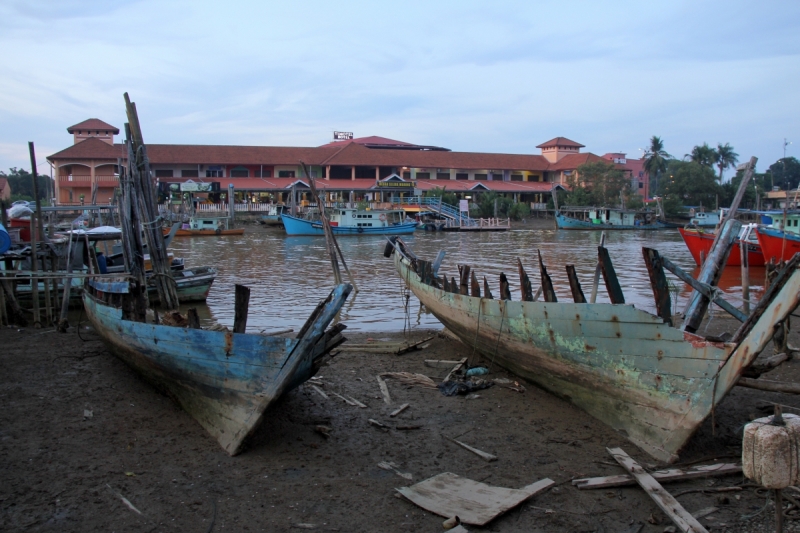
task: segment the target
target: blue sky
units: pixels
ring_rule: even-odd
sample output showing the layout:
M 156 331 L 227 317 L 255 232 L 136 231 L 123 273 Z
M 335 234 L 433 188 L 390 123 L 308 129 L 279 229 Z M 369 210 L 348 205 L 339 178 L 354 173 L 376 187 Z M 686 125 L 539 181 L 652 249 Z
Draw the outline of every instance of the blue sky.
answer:
M 330 142 L 334 130 L 354 132 L 356 136 L 375 135 L 462 151 L 539 153 L 535 146 L 555 136 L 566 136 L 598 154 L 620 150 L 635 158 L 653 134 L 663 137 L 668 152 L 680 158 L 698 144 L 731 143 L 743 162 L 755 154 L 761 171 L 783 156 L 783 138 L 793 141 L 786 154 L 800 157 L 800 1 L 607 2 L 339 1 L 250 2 L 231 0 L 225 2 L 148 0 L 5 0 L 0 6 L 0 169 L 30 166 L 26 141 L 35 141 L 39 173 L 50 172 L 44 157 L 72 144 L 66 127 L 94 116 L 122 128 L 124 121 L 123 91 L 137 103 L 146 143 L 314 146 Z

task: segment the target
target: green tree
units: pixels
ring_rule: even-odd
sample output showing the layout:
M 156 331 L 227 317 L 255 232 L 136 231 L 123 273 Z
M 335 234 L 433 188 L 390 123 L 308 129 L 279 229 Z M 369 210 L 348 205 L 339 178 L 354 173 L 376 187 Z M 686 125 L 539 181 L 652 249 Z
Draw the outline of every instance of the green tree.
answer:
M 576 169 L 577 177 L 571 177 L 571 182 L 577 186 L 581 185 L 590 191 L 593 202 L 596 206 L 610 207 L 620 204 L 620 195 L 629 184 L 624 172 L 616 168 L 613 163 L 599 162 L 592 162 L 581 165 Z
M 772 187 L 778 187 L 782 190 L 791 189 L 796 189 L 800 183 L 800 161 L 794 157 L 787 157 L 779 160 L 772 164 L 766 172 L 766 185 L 770 191 Z
M 423 195 L 426 197 L 436 197 L 441 198 L 443 203 L 451 205 L 457 207 L 459 203 L 458 198 L 455 193 L 446 191 L 446 187 L 442 188 L 436 187 L 429 190 Z
M 513 204 L 512 200 L 495 192 L 485 192 L 480 194 L 476 201 L 480 209 L 479 212 L 479 217 L 490 218 L 495 216 L 495 202 L 496 204 L 496 211 L 497 217 L 509 217 Z
M 9 182 L 13 196 L 11 201 L 22 200 L 34 201 L 34 196 L 33 177 L 31 173 L 23 169 L 12 167 L 8 174 L 0 171 L 0 177 L 5 177 Z M 38 175 L 37 178 L 39 196 L 40 200 L 47 200 L 49 191 L 51 190 L 51 181 L 48 176 Z
M 592 196 L 590 192 L 586 187 L 576 186 L 564 196 L 564 205 L 575 206 L 591 206 L 593 202 Z M 561 202 L 561 198 L 559 195 L 559 199 Z
M 686 155 L 691 161 L 707 167 L 712 168 L 717 163 L 718 155 L 715 149 L 710 146 L 707 143 L 703 143 L 702 145 L 694 147 L 691 153 Z
M 665 151 L 662 139 L 657 136 L 653 136 L 650 140 L 650 147 L 644 153 L 644 169 L 648 174 L 652 186 L 652 180 L 655 179 L 655 185 L 653 188 L 658 195 L 658 189 L 659 177 L 666 169 L 668 160 L 673 157 Z
M 513 220 L 520 220 L 526 218 L 530 215 L 530 208 L 528 204 L 523 202 L 518 202 L 513 205 L 510 210 L 509 215 Z
M 715 206 L 718 197 L 722 195 L 723 189 L 717 181 L 716 176 L 712 168 L 694 161 L 670 161 L 665 177 L 665 185 L 663 189 L 666 196 L 679 205 L 686 206 L 695 206 L 702 205 L 708 207 Z
M 727 142 L 724 146 L 719 142 L 716 151 L 716 163 L 719 170 L 719 182 L 722 183 L 724 170 L 735 167 L 738 162 L 738 154 L 734 150 L 732 146 Z

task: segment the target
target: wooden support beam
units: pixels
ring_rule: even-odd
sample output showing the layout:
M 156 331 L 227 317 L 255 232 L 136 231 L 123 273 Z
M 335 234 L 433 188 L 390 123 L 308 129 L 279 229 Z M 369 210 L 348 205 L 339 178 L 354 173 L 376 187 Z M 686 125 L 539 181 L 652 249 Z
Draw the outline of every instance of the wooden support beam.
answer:
M 596 303 L 596 301 L 599 285 L 599 281 L 601 274 L 601 266 L 598 260 L 595 270 L 594 274 L 591 294 L 590 299 L 590 303 Z M 606 234 L 604 230 L 601 234 L 599 246 L 604 248 L 605 244 Z
M 450 291 L 451 292 L 457 294 L 459 293 L 459 286 L 456 282 L 455 278 L 451 276 Z
M 447 276 L 443 276 L 443 284 L 442 282 L 443 290 L 446 292 L 451 292 L 450 288 L 450 284 L 447 278 Z
M 625 299 L 607 249 L 601 245 L 598 249 L 598 260 L 603 278 L 612 304 L 625 304 Z
M 566 270 L 574 302 L 577 303 L 586 303 L 586 299 L 581 287 L 579 279 L 578 279 L 574 265 L 566 265 Z
M 250 292 L 250 288 L 236 283 L 235 288 L 235 314 L 233 328 L 233 333 L 245 333 L 248 315 Z
M 500 300 L 511 300 L 510 287 L 507 278 L 504 273 L 500 273 Z
M 672 327 L 672 307 L 671 298 L 668 281 L 664 273 L 661 257 L 658 251 L 654 249 L 643 247 L 642 252 L 650 279 L 656 305 L 657 315 L 663 319 L 666 324 Z
M 187 312 L 187 317 L 189 325 L 189 328 L 196 329 L 201 329 L 200 324 L 199 316 L 196 308 L 190 308 Z
M 546 302 L 558 302 L 557 297 L 552 282 L 551 278 L 547 272 L 546 267 L 544 266 L 540 250 L 537 250 L 541 280 L 541 287 L 544 298 Z
M 474 271 L 471 272 L 470 284 L 471 296 L 481 298 L 481 289 Z
M 524 301 L 533 301 L 533 296 L 532 285 L 528 276 L 524 269 L 524 268 L 519 257 L 518 258 L 518 271 L 520 280 L 521 300 Z
M 460 265 L 459 268 L 460 275 L 459 294 L 464 295 L 469 295 L 469 280 L 470 270 L 471 270 L 469 265 Z
M 679 267 L 666 257 L 659 257 L 662 266 L 670 271 L 692 287 L 696 291 L 704 296 L 741 322 L 744 322 L 748 316 L 743 313 L 737 308 L 725 300 L 715 292 L 715 288 L 694 278 Z
M 639 464 L 620 448 L 607 449 L 611 456 L 635 478 L 637 482 L 669 518 L 685 533 L 707 533 L 706 529 L 667 491 L 663 488 L 655 478 L 644 470 Z
M 484 297 L 489 299 L 493 299 L 493 296 L 490 290 L 488 282 L 486 277 L 484 275 L 483 279 L 484 293 Z
M 742 473 L 742 466 L 737 464 L 721 463 L 722 464 L 706 465 L 683 469 L 676 468 L 652 472 L 651 475 L 660 483 L 685 480 L 705 477 L 738 474 Z M 632 485 L 638 483 L 633 476 L 625 474 L 589 478 L 574 479 L 571 484 L 579 489 L 596 489 Z

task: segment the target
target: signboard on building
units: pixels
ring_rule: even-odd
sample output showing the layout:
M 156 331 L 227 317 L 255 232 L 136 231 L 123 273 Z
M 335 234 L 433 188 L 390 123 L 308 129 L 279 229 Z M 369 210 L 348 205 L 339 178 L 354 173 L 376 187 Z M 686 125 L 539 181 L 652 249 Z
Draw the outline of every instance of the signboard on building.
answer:
M 377 184 L 378 188 L 396 188 L 413 189 L 415 186 L 414 182 L 408 181 L 378 181 Z
M 180 190 L 183 192 L 211 192 L 213 189 L 213 183 L 200 183 L 189 180 L 189 181 L 180 184 Z
M 469 201 L 465 199 L 461 199 L 459 202 L 459 208 L 461 212 L 469 212 Z
M 344 132 L 334 131 L 333 134 L 334 141 L 352 140 L 353 138 L 353 132 Z

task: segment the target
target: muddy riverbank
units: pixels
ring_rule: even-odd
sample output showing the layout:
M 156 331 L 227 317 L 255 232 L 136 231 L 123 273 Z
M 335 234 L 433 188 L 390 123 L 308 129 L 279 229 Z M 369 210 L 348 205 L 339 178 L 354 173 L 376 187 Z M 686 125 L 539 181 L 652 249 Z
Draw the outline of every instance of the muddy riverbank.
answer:
M 330 396 L 326 400 L 307 384 L 289 393 L 270 411 L 244 454 L 229 458 L 197 423 L 108 352 L 85 324 L 67 334 L 32 329 L 4 328 L 0 331 L 0 397 L 3 406 L 0 415 L 0 529 L 7 531 L 277 531 L 313 527 L 322 531 L 441 531 L 441 518 L 396 497 L 394 489 L 448 471 L 493 485 L 518 488 L 549 476 L 557 486 L 526 502 L 477 531 L 606 532 L 629 531 L 660 532 L 671 523 L 638 487 L 579 492 L 569 481 L 575 477 L 620 474 L 605 447 L 621 446 L 644 465 L 654 461 L 607 427 L 567 403 L 525 382 L 522 393 L 498 386 L 478 392 L 479 398 L 446 397 L 435 391 L 388 381 L 392 404 L 384 403 L 375 376 L 384 372 L 416 372 L 440 379 L 448 371 L 424 366 L 424 359 L 480 359 L 461 343 L 437 335 L 424 350 L 397 355 L 344 351 L 320 371 L 321 389 L 351 396 L 368 405 L 363 410 Z M 767 400 L 800 407 L 796 397 L 736 388 L 716 411 L 714 431 L 708 419 L 681 456 L 681 463 L 711 458 L 735 462 L 740 454 L 742 424 L 765 413 L 760 408 Z M 766 531 L 771 529 L 771 508 L 751 520 L 742 517 L 763 509 L 767 495 L 748 487 L 733 493 L 688 493 L 677 498 L 691 512 L 713 506 L 720 509 L 701 521 L 710 528 L 725 531 Z M 669 484 L 671 492 L 742 485 L 745 481 L 741 475 Z M 405 339 L 402 333 L 349 333 L 350 343 Z M 800 373 L 800 361 L 790 361 L 769 375 L 769 379 L 796 380 Z M 490 464 L 447 440 L 459 436 L 461 441 L 499 457 Z M 377 466 L 384 461 L 394 462 L 400 472 L 413 475 L 412 482 Z M 518 379 L 486 361 L 491 370 L 490 378 Z M 715 318 L 711 329 L 731 329 L 734 324 Z M 411 407 L 393 419 L 388 414 L 405 402 Z M 314 430 L 319 425 L 331 428 L 329 439 Z M 371 426 L 367 419 L 382 421 L 389 429 Z M 414 338 L 436 333 L 416 330 Z

